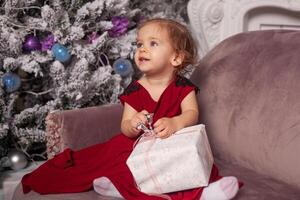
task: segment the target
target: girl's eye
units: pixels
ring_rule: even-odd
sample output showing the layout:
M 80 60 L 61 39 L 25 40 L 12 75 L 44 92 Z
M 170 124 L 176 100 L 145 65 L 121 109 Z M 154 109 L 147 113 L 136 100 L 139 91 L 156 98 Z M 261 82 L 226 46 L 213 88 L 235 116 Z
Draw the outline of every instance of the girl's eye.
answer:
M 138 48 L 140 48 L 144 45 L 142 43 L 138 42 L 137 41 L 136 46 Z
M 155 41 L 151 41 L 150 44 L 150 46 L 155 47 L 153 46 L 158 46 L 158 43 Z

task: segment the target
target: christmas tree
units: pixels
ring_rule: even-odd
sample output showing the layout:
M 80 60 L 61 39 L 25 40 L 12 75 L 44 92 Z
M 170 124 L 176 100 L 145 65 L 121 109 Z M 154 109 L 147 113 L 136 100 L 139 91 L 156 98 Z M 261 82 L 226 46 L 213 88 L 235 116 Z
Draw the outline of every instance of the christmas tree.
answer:
M 17 148 L 21 150 L 31 159 L 46 159 L 45 136 L 45 118 L 50 111 L 72 109 L 118 102 L 118 97 L 134 76 L 138 74 L 132 60 L 134 49 L 133 43 L 135 39 L 136 26 L 145 18 L 164 17 L 175 19 L 182 22 L 186 21 L 186 2 L 177 0 L 160 1 L 156 0 L 143 1 L 115 0 L 55 0 L 51 1 L 43 0 L 12 0 L 8 1 L 0 1 L 1 6 L 0 15 L 0 77 L 1 81 L 0 98 L 0 168 L 7 165 L 7 154 L 10 149 Z

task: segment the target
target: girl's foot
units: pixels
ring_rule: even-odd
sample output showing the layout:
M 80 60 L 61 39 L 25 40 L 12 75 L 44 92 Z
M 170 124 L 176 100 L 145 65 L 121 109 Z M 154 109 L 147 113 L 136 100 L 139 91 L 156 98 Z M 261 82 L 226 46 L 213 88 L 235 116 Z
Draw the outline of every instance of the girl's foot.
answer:
M 102 177 L 95 179 L 93 182 L 94 191 L 95 191 L 100 194 L 104 196 L 108 196 L 115 197 L 123 198 L 121 194 L 118 191 L 111 181 L 106 177 Z
M 237 178 L 232 176 L 227 176 L 229 177 L 224 177 L 217 181 L 209 184 L 203 191 L 200 200 L 229 200 L 233 198 L 237 193 L 239 188 L 239 186 Z

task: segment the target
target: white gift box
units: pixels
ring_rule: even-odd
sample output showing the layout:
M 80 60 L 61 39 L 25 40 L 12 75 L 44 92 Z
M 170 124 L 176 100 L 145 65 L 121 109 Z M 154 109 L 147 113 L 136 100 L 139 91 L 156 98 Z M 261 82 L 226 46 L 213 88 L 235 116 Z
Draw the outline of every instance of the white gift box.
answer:
M 194 126 L 188 127 L 178 131 L 168 138 L 164 139 L 147 137 L 143 137 L 136 146 L 126 162 L 133 176 L 140 191 L 151 194 L 159 194 L 172 192 L 207 186 L 209 181 L 211 171 L 213 163 L 213 157 L 206 133 L 204 124 L 200 124 Z

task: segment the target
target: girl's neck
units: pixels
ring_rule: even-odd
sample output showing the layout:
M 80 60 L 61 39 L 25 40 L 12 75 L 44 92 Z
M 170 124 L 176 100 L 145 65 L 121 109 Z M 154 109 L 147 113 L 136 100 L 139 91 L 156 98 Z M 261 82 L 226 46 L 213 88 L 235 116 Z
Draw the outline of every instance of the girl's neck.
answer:
M 176 74 L 170 74 L 169 76 L 163 75 L 165 76 L 154 76 L 144 75 L 144 77 L 143 77 L 146 82 L 151 85 L 165 85 L 163 86 L 167 85 L 174 79 L 175 75 Z

